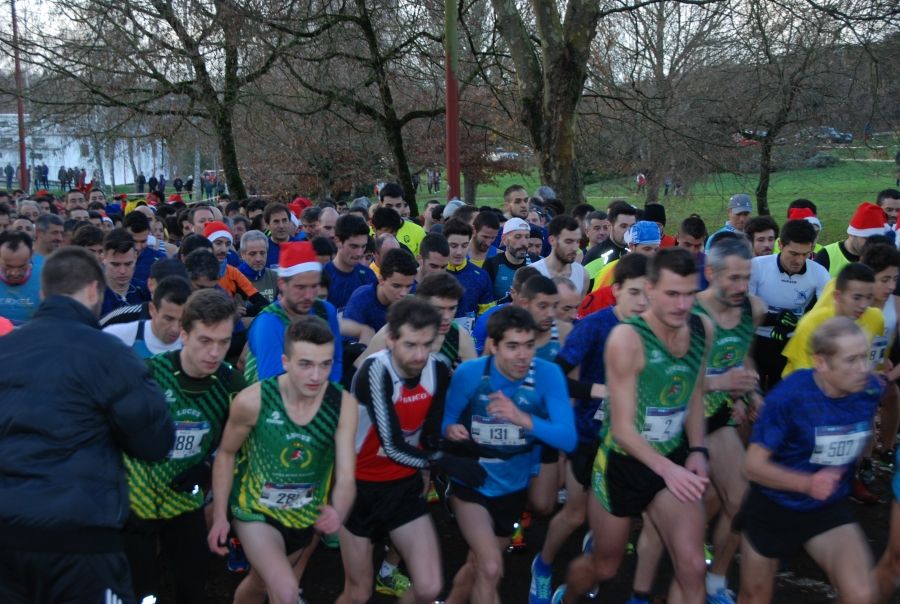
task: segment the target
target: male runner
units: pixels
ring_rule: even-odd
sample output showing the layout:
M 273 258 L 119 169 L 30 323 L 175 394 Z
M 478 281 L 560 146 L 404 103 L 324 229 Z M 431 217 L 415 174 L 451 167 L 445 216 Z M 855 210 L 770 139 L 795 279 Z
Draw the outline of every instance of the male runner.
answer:
M 883 390 L 869 368 L 869 343 L 861 329 L 846 317 L 837 317 L 822 324 L 811 339 L 815 369 L 800 369 L 785 378 L 768 396 L 753 432 L 743 468 L 752 485 L 735 524 L 742 531 L 740 604 L 770 603 L 779 562 L 801 547 L 821 566 L 845 603 L 873 603 L 877 592 L 871 574 L 871 552 L 847 502 L 854 467 L 871 436 L 871 423 Z
M 549 239 L 551 250 L 550 255 L 534 263 L 535 267 L 546 277 L 554 277 L 561 276 L 570 279 L 583 295 L 588 293 L 590 278 L 584 266 L 576 262 L 581 236 L 581 230 L 579 222 L 571 216 L 561 215 L 553 218 L 548 225 Z
M 411 298 L 393 304 L 388 315 L 386 348 L 366 360 L 354 378 L 353 390 L 360 404 L 360 420 L 357 435 L 357 499 L 340 535 L 345 577 L 344 591 L 336 602 L 363 604 L 372 596 L 373 575 L 372 560 L 373 542 L 388 536 L 406 562 L 413 585 L 400 596 L 401 603 L 431 603 L 438 596 L 442 585 L 442 570 L 437 535 L 425 502 L 425 490 L 428 483 L 428 469 L 435 467 L 474 487 L 484 483 L 485 471 L 473 460 L 460 458 L 437 451 L 440 419 L 443 413 L 444 397 L 450 378 L 449 368 L 430 352 L 442 318 L 436 309 L 424 301 Z
M 317 317 L 301 316 L 293 320 L 284 335 L 283 375 L 265 379 L 244 390 L 234 399 L 213 468 L 213 524 L 207 537 L 210 550 L 224 556 L 231 522 L 252 568 L 234 596 L 236 601 L 265 589 L 272 604 L 295 604 L 298 600 L 298 579 L 294 565 L 316 533 L 333 534 L 339 530 L 352 505 L 355 493 L 354 477 L 355 467 L 354 437 L 357 425 L 357 405 L 354 398 L 329 379 L 335 356 L 335 338 L 327 323 Z M 235 474 L 236 455 L 242 450 L 241 461 Z M 286 261 L 282 252 L 279 262 Z
M 183 277 L 172 276 L 161 280 L 155 288 L 151 301 L 148 305 L 150 318 L 126 323 L 117 323 L 104 328 L 105 332 L 117 337 L 127 346 L 131 347 L 140 358 L 145 359 L 160 353 L 179 350 L 183 346 L 180 336 L 182 329 L 181 323 L 184 306 L 191 294 L 191 283 Z
M 721 234 L 706 255 L 706 272 L 710 287 L 698 294 L 694 312 L 708 317 L 714 326 L 713 343 L 709 353 L 706 375 L 705 411 L 707 426 L 706 442 L 710 452 L 709 476 L 717 497 L 722 503 L 720 517 L 713 534 L 714 558 L 706 577 L 707 604 L 734 604 L 734 595 L 727 587 L 725 575 L 740 544 L 740 535 L 732 532 L 732 522 L 743 500 L 747 487 L 746 479 L 733 469 L 744 459 L 744 446 L 735 427 L 749 415 L 754 416 L 762 402 L 757 393 L 758 379 L 749 353 L 755 328 L 765 315 L 765 303 L 747 294 L 751 267 L 751 250 L 747 240 L 728 238 Z M 631 603 L 649 603 L 653 575 L 663 551 L 663 544 L 654 525 L 648 522 L 644 526 L 637 548 L 639 559 Z
M 532 575 L 529 597 L 529 604 L 546 604 L 550 602 L 551 594 L 552 565 L 560 549 L 572 533 L 585 522 L 593 461 L 599 444 L 599 435 L 605 412 L 606 378 L 603 358 L 606 342 L 613 328 L 623 320 L 639 315 L 646 309 L 647 303 L 644 286 L 648 258 L 640 254 L 628 254 L 620 259 L 614 270 L 613 292 L 616 300 L 615 305 L 592 314 L 576 324 L 556 358 L 556 362 L 568 376 L 575 373 L 577 379 L 568 379 L 570 393 L 575 400 L 575 412 L 578 447 L 567 459 L 565 481 L 567 496 L 562 508 L 551 520 L 541 550 L 532 561 Z
M 327 321 L 333 333 L 337 335 L 340 331 L 335 310 L 331 304 L 317 298 L 322 268 L 316 257 L 311 242 L 291 242 L 284 244 L 279 256 L 278 285 L 281 294 L 278 300 L 263 309 L 251 325 L 248 338 L 248 353 L 244 371 L 245 378 L 251 382 L 277 375 L 283 371 L 283 363 L 279 361 L 284 340 L 284 333 L 291 321 L 299 317 L 312 314 Z M 332 381 L 339 382 L 343 372 L 341 339 L 337 337 L 333 344 L 335 354 L 331 377 Z
M 188 604 L 205 601 L 207 568 L 206 523 L 203 509 L 204 495 L 208 488 L 211 459 L 221 437 L 232 399 L 246 385 L 241 374 L 223 361 L 230 345 L 234 322 L 235 304 L 226 294 L 213 288 L 193 293 L 185 304 L 180 323 L 183 349 L 151 357 L 147 362 L 151 376 L 164 392 L 170 415 L 175 423 L 176 434 L 175 441 L 165 460 L 151 463 L 125 456 L 131 514 L 125 529 L 125 541 L 136 595 L 139 599 L 160 594 L 162 559 L 174 576 L 176 602 Z
M 357 215 L 344 215 L 336 220 L 335 233 L 338 242 L 336 255 L 332 261 L 324 265 L 323 270 L 329 276 L 328 300 L 338 311 L 342 311 L 354 291 L 364 285 L 377 283 L 377 278 L 372 270 L 362 263 L 364 252 L 369 236 L 369 228 L 364 219 Z
M 610 226 L 609 237 L 593 247 L 586 253 L 582 261 L 586 268 L 591 263 L 598 260 L 601 266 L 612 260 L 618 259 L 627 253 L 625 238 L 625 234 L 637 220 L 637 208 L 622 200 L 615 200 L 607 207 L 607 216 Z
M 704 519 L 702 496 L 708 482 L 703 399 L 705 357 L 711 341 L 712 328 L 708 320 L 691 313 L 697 290 L 696 265 L 692 253 L 678 247 L 660 250 L 650 261 L 645 287 L 650 306 L 644 313 L 616 327 L 608 338 L 605 354 L 609 403 L 609 422 L 604 424 L 602 440 L 595 462 L 592 484 L 596 497 L 589 498 L 589 515 L 592 533 L 597 536 L 591 552 L 570 564 L 567 583 L 555 591 L 552 602 L 573 602 L 596 583 L 613 578 L 619 568 L 629 536 L 632 518 L 646 511 L 661 533 L 674 562 L 675 572 L 668 599 L 671 604 L 702 603 L 705 599 L 703 545 Z
M 441 314 L 441 321 L 431 351 L 453 371 L 464 361 L 473 359 L 477 357 L 472 337 L 460 328 L 454 321 L 457 304 L 463 293 L 462 287 L 455 278 L 444 272 L 429 275 L 417 285 L 415 297 L 431 304 Z M 366 358 L 386 348 L 387 327 L 385 326 L 375 334 L 364 353 L 354 362 L 358 368 Z
M 510 306 L 495 312 L 488 324 L 488 356 L 463 363 L 453 375 L 441 429 L 445 437 L 472 450 L 487 473 L 487 480 L 483 486 L 471 488 L 455 480 L 450 485 L 450 502 L 461 530 L 470 548 L 469 560 L 458 572 L 448 601 L 460 601 L 456 593 L 471 591 L 471 601 L 478 604 L 499 602 L 497 588 L 503 573 L 502 554 L 527 501 L 527 488 L 535 458 L 534 446 L 539 442 L 570 452 L 576 444 L 573 415 L 564 378 L 558 367 L 534 356 L 535 324 L 529 313 L 522 308 Z
M 465 331 L 471 333 L 473 328 L 476 315 L 480 314 L 493 305 L 495 299 L 493 293 L 491 279 L 485 269 L 480 268 L 469 262 L 466 256 L 470 241 L 473 235 L 473 228 L 468 224 L 456 219 L 451 219 L 444 224 L 443 234 L 447 239 L 450 253 L 447 271 L 458 280 L 463 287 L 464 292 L 457 309 L 457 317 L 458 321 Z
M 499 300 L 507 296 L 512 284 L 514 274 L 520 268 L 538 260 L 528 255 L 527 249 L 530 227 L 526 221 L 521 218 L 514 218 L 507 219 L 502 230 L 502 240 L 505 247 L 504 252 L 485 260 L 483 267 L 488 274 L 493 284 L 493 299 Z

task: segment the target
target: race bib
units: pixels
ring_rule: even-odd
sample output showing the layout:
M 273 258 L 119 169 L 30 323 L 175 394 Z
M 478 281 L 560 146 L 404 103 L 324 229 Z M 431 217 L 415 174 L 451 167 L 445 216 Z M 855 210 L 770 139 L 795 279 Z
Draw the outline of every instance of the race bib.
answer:
M 267 483 L 263 486 L 259 499 L 259 503 L 267 507 L 278 509 L 299 509 L 311 503 L 313 499 L 313 484 L 283 484 Z
M 463 330 L 467 333 L 471 335 L 474 327 L 475 320 L 474 313 L 470 313 L 470 314 L 464 317 L 459 317 L 454 320 L 458 327 Z
M 179 421 L 175 423 L 175 439 L 173 447 L 169 453 L 169 459 L 185 459 L 202 453 L 202 449 L 201 445 L 205 436 L 210 430 L 210 426 L 209 422 L 204 422 Z
M 669 408 L 665 407 L 649 407 L 646 411 L 641 435 L 648 442 L 667 442 L 679 436 L 682 432 L 683 424 L 686 408 L 682 407 Z
M 884 336 L 878 336 L 873 339 L 870 350 L 870 365 L 873 370 L 882 366 L 884 362 L 886 350 L 889 342 L 888 338 Z
M 526 445 L 527 441 L 524 437 L 524 428 L 494 417 L 474 416 L 472 418 L 470 434 L 474 442 L 481 445 L 500 446 L 517 446 Z
M 860 422 L 860 423 L 843 426 L 833 426 L 817 427 L 815 431 L 815 446 L 809 462 L 817 465 L 834 466 L 843 466 L 853 464 L 863 451 L 871 435 L 871 427 L 868 423 Z

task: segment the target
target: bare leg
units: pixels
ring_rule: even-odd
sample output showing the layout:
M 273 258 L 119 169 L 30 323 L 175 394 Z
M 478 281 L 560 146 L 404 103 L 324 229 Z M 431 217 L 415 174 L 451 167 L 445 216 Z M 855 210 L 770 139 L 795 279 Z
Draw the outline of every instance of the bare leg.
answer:
M 895 499 L 891 506 L 890 538 L 883 555 L 875 568 L 874 575 L 879 591 L 879 602 L 887 604 L 894 592 L 900 585 L 900 503 Z
M 273 527 L 261 522 L 244 522 L 235 520 L 233 525 L 252 568 L 265 585 L 271 604 L 295 604 L 299 593 L 299 584 L 286 554 L 284 541 L 280 533 Z
M 703 542 L 706 523 L 704 510 L 701 501 L 685 503 L 676 499 L 668 489 L 663 489 L 656 496 L 648 507 L 647 512 L 660 534 L 672 559 L 675 573 L 670 587 L 668 599 L 668 604 L 704 604 L 706 594 L 704 580 L 706 568 L 703 552 Z
M 877 589 L 871 573 L 872 565 L 871 551 L 858 524 L 852 523 L 834 528 L 811 539 L 805 544 L 805 548 L 810 555 L 824 570 L 839 593 L 842 604 L 873 604 L 877 597 Z
M 596 496 L 589 494 L 588 501 L 588 515 L 591 529 L 595 537 L 592 554 L 579 556 L 569 566 L 567 577 L 567 589 L 563 601 L 569 604 L 577 602 L 579 597 L 598 583 L 609 579 L 615 576 L 625 552 L 631 525 L 630 518 L 616 517 L 605 510 Z
M 778 559 L 768 558 L 757 552 L 744 535 L 741 545 L 741 562 L 740 567 L 741 575 L 741 587 L 737 604 L 770 604 L 774 588 L 774 580 L 778 565 Z

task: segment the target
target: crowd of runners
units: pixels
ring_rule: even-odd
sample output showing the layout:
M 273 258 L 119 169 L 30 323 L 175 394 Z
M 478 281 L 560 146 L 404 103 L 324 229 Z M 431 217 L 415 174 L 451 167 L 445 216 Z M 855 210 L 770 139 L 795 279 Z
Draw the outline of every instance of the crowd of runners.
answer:
M 329 202 L 220 199 L 187 205 L 177 198 L 106 198 L 101 191 L 0 195 L 0 602 L 148 603 L 160 601 L 164 583 L 178 604 L 206 602 L 209 557 L 244 575 L 232 598 L 235 603 L 305 603 L 301 582 L 341 583 L 340 604 L 365 604 L 376 591 L 407 603 L 499 604 L 506 550 L 523 544 L 530 517 L 548 517 L 548 530 L 531 565 L 529 604 L 571 603 L 604 596 L 604 582 L 616 577 L 629 547 L 638 555 L 629 604 L 651 603 L 659 563 L 667 554 L 673 569 L 666 602 L 722 604 L 772 602 L 778 569 L 802 549 L 822 568 L 844 604 L 889 602 L 900 582 L 900 476 L 893 479 L 893 501 L 882 501 L 870 486 L 895 470 L 900 406 L 898 191 L 890 188 L 846 211 L 846 238 L 819 242 L 822 225 L 814 201 L 797 198 L 781 217 L 755 216 L 750 196 L 739 193 L 729 197 L 724 227 L 693 213 L 671 229 L 662 203 L 564 206 L 549 188 L 508 187 L 501 208 L 429 200 L 414 219 L 400 186 L 386 182 L 375 199 Z M 448 585 L 431 505 L 445 506 L 470 550 Z M 891 506 L 888 546 L 877 564 L 854 515 L 853 505 Z M 343 576 L 303 576 L 310 559 L 320 547 L 339 547 Z M 583 555 L 569 561 L 558 556 L 569 539 L 581 539 Z

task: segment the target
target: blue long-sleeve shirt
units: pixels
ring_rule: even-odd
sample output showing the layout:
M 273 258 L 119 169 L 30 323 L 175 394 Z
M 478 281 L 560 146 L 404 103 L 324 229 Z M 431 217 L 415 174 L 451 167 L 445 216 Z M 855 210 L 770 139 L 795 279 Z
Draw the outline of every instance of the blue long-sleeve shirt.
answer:
M 284 342 L 284 337 L 287 326 L 278 313 L 264 312 L 258 315 L 251 325 L 248 337 L 248 345 L 256 360 L 257 365 L 258 379 L 261 380 L 284 373 L 281 359 Z M 317 305 L 325 310 L 329 326 L 335 337 L 334 342 L 334 356 L 330 379 L 335 382 L 341 383 L 343 371 L 342 363 L 343 355 L 339 324 L 335 308 L 326 301 L 317 300 L 308 314 L 318 316 Z M 272 304 L 280 305 L 280 301 Z
M 555 364 L 535 358 L 534 388 L 545 406 L 547 419 L 532 415 L 533 428 L 525 433 L 547 445 L 569 452 L 574 449 L 577 443 L 573 409 L 569 401 L 567 386 L 561 369 Z M 462 416 L 469 404 L 479 393 L 486 364 L 491 357 L 483 357 L 462 363 L 454 373 L 447 395 L 441 429 L 444 436 L 449 425 L 463 423 Z M 516 492 L 527 487 L 534 461 L 533 453 L 526 453 L 506 459 L 481 458 L 480 462 L 488 474 L 486 482 L 478 490 L 487 496 L 493 497 Z M 492 363 L 489 379 L 492 391 L 499 391 L 514 400 L 515 391 L 524 385 L 525 380 L 510 380 L 498 370 L 496 363 Z

